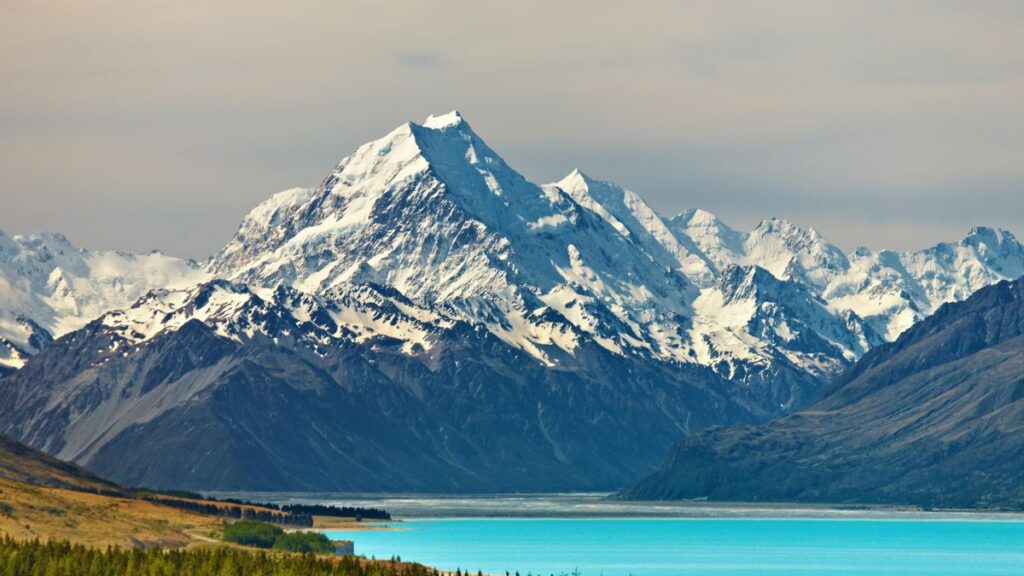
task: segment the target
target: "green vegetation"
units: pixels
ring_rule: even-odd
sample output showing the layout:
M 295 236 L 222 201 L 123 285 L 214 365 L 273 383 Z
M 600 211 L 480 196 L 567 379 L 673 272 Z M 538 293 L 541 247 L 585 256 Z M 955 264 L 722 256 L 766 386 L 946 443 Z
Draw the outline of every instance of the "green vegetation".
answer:
M 340 506 L 316 504 L 292 504 L 278 505 L 269 503 L 227 498 L 223 499 L 206 499 L 208 500 L 233 504 L 266 508 L 297 516 L 316 516 L 350 518 L 355 518 L 358 522 L 362 519 L 385 520 L 392 520 L 391 516 L 386 510 L 378 508 L 368 508 L 348 506 Z M 203 500 L 202 496 L 196 495 L 196 499 Z
M 110 547 L 101 549 L 61 542 L 17 541 L 5 536 L 0 542 L 0 574 L 7 576 L 59 575 L 66 576 L 179 576 L 237 576 L 250 575 L 273 576 L 440 576 L 437 571 L 415 564 L 368 562 L 352 557 L 327 558 L 311 555 L 277 554 L 224 547 L 208 547 L 179 550 L 156 548 L 130 548 Z
M 323 534 L 312 532 L 293 532 L 280 535 L 273 544 L 273 548 L 276 550 L 307 553 L 333 553 L 334 549 L 329 539 Z
M 261 548 L 270 548 L 274 546 L 278 538 L 285 534 L 281 528 L 269 524 L 247 521 L 241 521 L 226 526 L 224 530 L 224 540 L 246 546 L 251 546 Z
M 305 553 L 333 553 L 334 549 L 329 539 L 322 534 L 313 532 L 299 532 L 285 533 L 281 528 L 268 524 L 246 521 L 241 521 L 224 527 L 224 541 L 260 548 L 272 548 L 276 550 Z

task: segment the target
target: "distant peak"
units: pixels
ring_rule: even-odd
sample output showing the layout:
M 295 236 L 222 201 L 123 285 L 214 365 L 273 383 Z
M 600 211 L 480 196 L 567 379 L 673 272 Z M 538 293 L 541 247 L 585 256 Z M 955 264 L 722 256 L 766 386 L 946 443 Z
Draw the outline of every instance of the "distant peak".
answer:
M 71 247 L 71 243 L 62 233 L 48 231 L 39 232 L 16 236 L 14 240 L 35 243 L 52 243 L 57 245 Z
M 765 288 L 776 290 L 782 285 L 791 284 L 776 277 L 770 272 L 757 265 L 742 265 L 730 264 L 721 273 L 717 282 L 717 289 L 726 297 L 727 301 L 745 298 L 756 295 L 760 289 Z
M 793 235 L 817 239 L 821 239 L 820 235 L 813 228 L 805 230 L 789 221 L 778 217 L 770 217 L 761 221 L 755 229 L 755 233 L 762 235 L 777 234 L 788 237 Z
M 747 279 L 751 279 L 755 281 L 771 280 L 778 281 L 778 279 L 768 271 L 761 267 L 756 265 L 750 265 L 728 264 L 721 274 L 721 279 L 726 282 Z
M 699 209 L 688 209 L 672 219 L 688 224 L 699 225 L 711 225 L 719 223 L 717 217 L 713 214 L 705 210 Z
M 564 190 L 570 190 L 576 188 L 581 184 L 588 185 L 593 181 L 590 177 L 577 168 L 574 168 L 571 172 L 562 179 L 555 183 L 556 186 Z
M 425 128 L 438 129 L 438 130 L 468 124 L 458 110 L 452 110 L 451 112 L 439 115 L 430 115 L 423 125 Z
M 976 226 L 971 228 L 966 237 L 984 237 L 996 239 L 997 241 L 1001 240 L 1003 235 L 1001 230 L 985 226 Z
M 991 244 L 997 246 L 1001 246 L 1005 244 L 1013 245 L 1018 243 L 1015 237 L 1007 230 L 983 226 L 976 226 L 971 229 L 965 238 L 961 243 L 968 244 L 976 244 L 980 243 Z
M 784 228 L 790 228 L 795 227 L 789 222 L 780 218 L 772 216 L 764 219 L 758 224 L 757 228 L 761 229 L 772 230 Z

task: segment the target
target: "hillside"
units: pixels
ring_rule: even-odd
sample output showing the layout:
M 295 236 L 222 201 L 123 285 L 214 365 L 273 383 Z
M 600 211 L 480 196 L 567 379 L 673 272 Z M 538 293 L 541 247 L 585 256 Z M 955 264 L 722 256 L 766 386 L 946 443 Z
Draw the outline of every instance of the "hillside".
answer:
M 351 527 L 352 520 L 337 516 L 336 510 L 322 510 L 328 517 L 313 517 L 306 513 L 291 513 L 259 505 L 205 500 L 196 495 L 123 488 L 72 464 L 56 459 L 0 434 L 0 532 L 18 540 L 39 538 L 45 540 L 67 540 L 73 543 L 100 546 L 106 545 L 179 547 L 194 543 L 217 541 L 224 522 L 238 518 L 294 526 L 329 525 Z
M 0 434 L 0 532 L 19 540 L 39 538 L 43 539 L 68 540 L 75 543 L 97 546 L 115 545 L 132 546 L 140 545 L 183 546 L 191 543 L 208 541 L 219 532 L 222 522 L 220 518 L 198 514 L 168 507 L 131 497 L 120 487 L 71 464 L 58 460 Z
M 60 339 L 0 386 L 0 403 L 11 407 L 0 420 L 21 438 L 125 484 L 166 488 L 239 490 L 244 489 L 479 491 L 525 487 L 562 491 L 574 487 L 613 488 L 647 470 L 685 428 L 751 418 L 726 392 L 729 385 L 705 370 L 644 363 L 636 359 L 617 357 L 591 344 L 556 371 L 545 368 L 485 332 L 461 324 L 433 336 L 438 349 L 427 357 L 408 356 L 386 342 L 358 346 L 328 337 L 338 329 L 327 312 L 296 305 L 287 291 L 269 302 L 237 286 L 216 283 L 187 296 L 181 329 L 163 331 L 139 345 L 126 338 L 138 331 L 110 316 L 71 336 Z M 145 318 L 150 306 L 133 310 Z M 274 343 L 274 333 L 288 333 Z M 319 318 L 319 326 L 302 318 Z
M 93 546 L 119 545 L 124 546 L 159 546 L 175 547 L 214 540 L 221 530 L 222 522 L 220 518 L 180 510 L 141 500 L 29 484 L 0 479 L 0 532 L 16 539 L 55 539 Z
M 83 491 L 114 493 L 123 492 L 120 487 L 97 476 L 79 466 L 65 462 L 19 442 L 6 435 L 0 434 L 0 479 L 15 482 Z
M 936 314 L 914 326 L 894 343 L 877 347 L 823 391 L 822 398 L 802 412 L 762 425 L 710 429 L 690 437 L 675 447 L 660 470 L 622 494 L 633 499 L 677 499 L 706 498 L 716 500 L 890 503 L 952 508 L 1024 508 L 1024 279 L 984 288 L 964 302 L 943 306 Z
M 0 562 L 11 574 L 142 574 L 334 574 L 341 575 L 382 574 L 436 575 L 434 570 L 409 562 L 368 560 L 360 557 L 267 552 L 222 541 L 225 519 L 223 514 L 200 513 L 180 508 L 238 510 L 255 513 L 247 518 L 297 519 L 296 515 L 255 505 L 194 499 L 188 496 L 122 489 L 75 466 L 55 459 L 0 435 Z M 318 526 L 353 529 L 352 521 L 334 516 L 337 510 L 327 510 L 331 517 L 316 519 Z

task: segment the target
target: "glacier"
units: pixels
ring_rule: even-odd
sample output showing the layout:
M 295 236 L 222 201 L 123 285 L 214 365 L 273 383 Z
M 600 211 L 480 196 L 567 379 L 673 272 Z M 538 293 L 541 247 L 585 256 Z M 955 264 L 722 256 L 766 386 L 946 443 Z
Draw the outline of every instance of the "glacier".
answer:
M 402 341 L 408 354 L 427 353 L 430 333 L 461 321 L 478 326 L 549 367 L 572 356 L 585 339 L 613 353 L 707 366 L 727 378 L 762 385 L 782 372 L 827 378 L 880 342 L 890 341 L 945 302 L 961 300 L 983 286 L 1024 274 L 1024 249 L 1009 231 L 978 227 L 961 240 L 907 253 L 859 248 L 847 255 L 813 229 L 806 230 L 778 218 L 767 218 L 750 232 L 735 230 L 710 213 L 696 208 L 671 217 L 662 216 L 634 192 L 575 170 L 558 182 L 538 185 L 527 180 L 492 150 L 457 111 L 402 125 L 342 159 L 317 187 L 286 190 L 258 205 L 245 218 L 233 238 L 204 265 L 155 253 L 145 255 L 82 250 L 55 233 L 0 238 L 0 368 L 16 369 L 49 342 L 109 312 L 108 322 L 130 317 L 122 311 L 163 300 L 145 295 L 151 290 L 185 289 L 213 279 L 227 280 L 265 296 L 281 285 L 324 302 L 356 301 L 371 294 L 375 305 L 402 311 L 403 322 L 381 323 L 351 307 L 342 307 L 350 337 L 363 341 L 377 336 Z M 179 315 L 150 317 L 143 333 L 177 329 Z M 798 403 L 809 390 L 779 394 L 780 407 Z

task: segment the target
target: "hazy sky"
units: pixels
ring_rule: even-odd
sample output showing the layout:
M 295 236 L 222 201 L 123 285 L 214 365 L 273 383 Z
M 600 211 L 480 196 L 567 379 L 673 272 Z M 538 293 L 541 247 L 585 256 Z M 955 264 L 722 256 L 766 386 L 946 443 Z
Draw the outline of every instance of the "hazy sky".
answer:
M 737 228 L 747 229 L 769 215 L 816 228 L 842 247 L 913 248 L 960 237 L 974 224 L 998 225 L 1024 234 L 1024 1 L 889 0 L 732 2 L 402 2 L 317 0 L 272 1 L 3 0 L 0 36 L 0 229 L 10 233 L 55 229 L 85 247 L 162 251 L 203 258 L 223 245 L 249 208 L 282 188 L 316 185 L 342 156 L 403 122 L 458 107 L 489 144 L 529 179 L 539 183 L 557 180 L 574 167 L 637 191 L 665 215 L 696 206 L 712 211 Z

